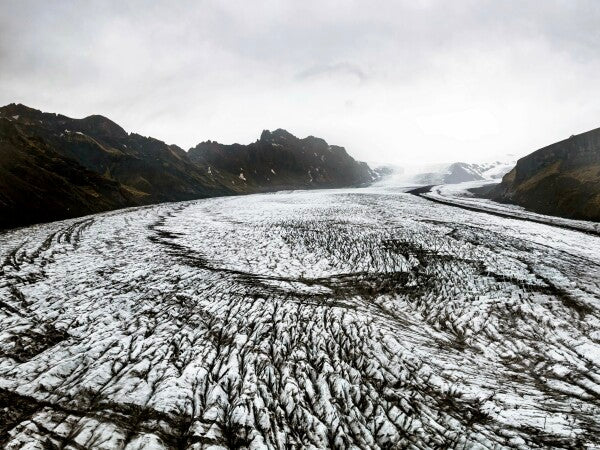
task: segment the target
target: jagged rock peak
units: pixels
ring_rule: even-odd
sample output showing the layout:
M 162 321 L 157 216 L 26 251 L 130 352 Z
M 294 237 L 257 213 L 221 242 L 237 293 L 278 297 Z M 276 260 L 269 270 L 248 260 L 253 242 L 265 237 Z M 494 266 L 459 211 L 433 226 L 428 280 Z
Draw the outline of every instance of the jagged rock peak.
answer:
M 298 139 L 286 130 L 281 128 L 279 128 L 273 131 L 267 130 L 263 130 L 259 139 L 261 142 L 265 142 L 278 141 L 290 139 Z

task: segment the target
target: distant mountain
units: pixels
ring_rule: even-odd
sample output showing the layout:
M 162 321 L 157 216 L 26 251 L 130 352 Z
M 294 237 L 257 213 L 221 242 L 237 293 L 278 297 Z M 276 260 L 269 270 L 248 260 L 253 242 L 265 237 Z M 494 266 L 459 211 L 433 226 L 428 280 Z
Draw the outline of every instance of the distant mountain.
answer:
M 569 138 L 538 150 L 523 158 L 519 159 L 514 169 L 504 176 L 501 182 L 485 195 L 497 201 L 513 203 L 539 213 L 586 220 L 600 221 L 600 128 Z
M 81 119 L 74 119 L 60 114 L 46 113 L 22 105 L 11 104 L 0 108 L 0 228 L 73 217 L 128 206 L 134 206 L 167 201 L 180 201 L 220 195 L 240 194 L 287 189 L 301 189 L 356 186 L 372 181 L 376 175 L 366 164 L 355 161 L 342 147 L 330 146 L 322 139 L 311 137 L 299 139 L 283 130 L 265 131 L 256 143 L 226 146 L 209 141 L 200 144 L 188 152 L 174 145 L 126 131 L 106 117 L 94 115 Z
M 378 179 L 382 179 L 394 176 L 396 177 L 400 177 L 404 175 L 404 168 L 400 166 L 391 164 L 381 164 L 373 167 L 373 171 L 377 174 Z
M 225 145 L 211 141 L 202 142 L 189 151 L 189 157 L 195 163 L 209 168 L 211 172 L 232 174 L 237 176 L 236 183 L 254 191 L 264 191 L 287 189 L 328 188 L 359 185 L 371 182 L 378 176 L 366 163 L 358 162 L 351 158 L 343 147 L 328 144 L 322 139 L 311 136 L 300 139 L 281 128 L 272 132 L 265 130 L 257 141 L 248 145 Z
M 470 163 L 458 162 L 450 164 L 435 171 L 415 175 L 413 180 L 419 184 L 455 184 L 464 182 L 484 180 L 501 178 L 506 173 L 514 166 L 514 163 L 509 163 L 498 161 L 488 163 Z

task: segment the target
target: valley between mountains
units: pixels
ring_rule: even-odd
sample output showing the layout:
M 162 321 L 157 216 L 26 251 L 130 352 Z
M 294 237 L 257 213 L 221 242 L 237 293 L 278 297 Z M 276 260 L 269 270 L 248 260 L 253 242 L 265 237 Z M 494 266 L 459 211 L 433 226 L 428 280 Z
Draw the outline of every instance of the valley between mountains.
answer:
M 392 189 L 368 188 L 325 191 L 296 191 L 207 199 L 132 208 L 3 232 L 0 238 L 0 444 L 6 448 L 122 449 L 163 448 L 416 448 L 589 448 L 600 446 L 600 237 L 572 230 L 456 208 Z

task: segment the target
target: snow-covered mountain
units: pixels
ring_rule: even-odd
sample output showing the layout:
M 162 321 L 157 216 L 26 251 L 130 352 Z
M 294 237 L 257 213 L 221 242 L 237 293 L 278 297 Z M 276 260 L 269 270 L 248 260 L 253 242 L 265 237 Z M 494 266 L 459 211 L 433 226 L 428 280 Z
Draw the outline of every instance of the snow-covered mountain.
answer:
M 470 181 L 487 180 L 500 179 L 514 167 L 516 161 L 493 161 L 495 162 L 473 163 L 456 162 L 445 166 L 440 169 L 414 175 L 413 180 L 420 184 L 452 184 Z
M 430 164 L 418 166 L 410 166 L 382 165 L 374 168 L 375 172 L 379 174 L 381 178 L 377 185 L 396 186 L 422 184 L 422 185 L 455 184 L 469 181 L 490 180 L 500 179 L 514 167 L 517 162 L 511 157 L 490 162 L 468 163 L 461 162 L 436 164 Z

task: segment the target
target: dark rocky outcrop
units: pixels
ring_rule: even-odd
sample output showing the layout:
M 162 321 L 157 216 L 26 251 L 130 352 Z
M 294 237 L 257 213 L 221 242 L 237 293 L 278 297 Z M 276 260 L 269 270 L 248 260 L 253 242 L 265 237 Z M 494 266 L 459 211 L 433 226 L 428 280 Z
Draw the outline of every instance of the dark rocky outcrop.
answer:
M 79 216 L 129 206 L 146 203 L 146 194 L 130 188 L 88 169 L 56 151 L 52 145 L 37 137 L 27 135 L 12 122 L 0 117 L 0 224 L 2 228 Z
M 356 186 L 374 181 L 376 174 L 364 163 L 356 162 L 343 147 L 329 145 L 322 139 L 311 136 L 301 139 L 280 128 L 272 132 L 267 130 L 263 131 L 259 140 L 248 145 L 225 145 L 210 141 L 203 142 L 189 150 L 189 158 L 196 163 L 209 167 L 214 170 L 235 174 L 246 185 L 257 191 L 267 191 L 276 189 L 325 188 Z
M 505 175 L 501 183 L 490 190 L 486 195 L 493 200 L 517 204 L 535 212 L 576 219 L 600 221 L 600 128 L 568 138 L 538 150 L 519 160 L 514 169 Z

